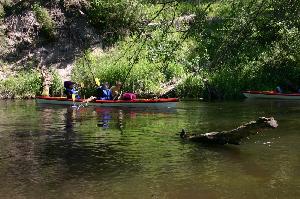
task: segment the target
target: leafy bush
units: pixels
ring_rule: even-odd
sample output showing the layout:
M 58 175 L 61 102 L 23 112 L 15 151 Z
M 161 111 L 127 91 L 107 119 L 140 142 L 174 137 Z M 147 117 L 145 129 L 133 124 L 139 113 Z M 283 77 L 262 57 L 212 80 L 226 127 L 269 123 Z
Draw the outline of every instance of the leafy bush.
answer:
M 105 35 L 105 39 L 110 42 L 116 41 L 116 39 L 120 36 L 128 35 L 131 31 L 137 30 L 138 23 L 139 19 L 139 14 L 142 10 L 140 7 L 141 5 L 138 0 L 134 0 L 130 1 L 126 0 L 90 0 L 90 6 L 87 13 L 90 20 L 93 25 Z
M 35 71 L 30 71 L 28 72 L 19 72 L 16 76 L 12 76 L 4 80 L 0 80 L 0 95 L 4 97 L 11 98 L 28 98 L 33 97 L 40 94 L 41 88 L 42 88 L 41 77 L 39 73 Z
M 61 96 L 63 93 L 64 88 L 62 79 L 61 78 L 57 72 L 56 70 L 52 70 L 51 72 L 52 78 L 52 82 L 50 83 L 52 83 L 50 87 L 50 95 L 53 96 Z
M 32 71 L 22 71 L 18 72 L 15 76 L 11 76 L 4 80 L 0 80 L 0 97 L 9 98 L 31 98 L 41 94 L 42 87 L 42 83 L 41 74 L 34 70 L 30 70 Z M 52 83 L 50 87 L 50 95 L 53 96 L 61 96 L 63 89 L 63 84 L 61 79 L 57 72 L 54 70 L 51 71 L 52 77 Z
M 48 12 L 46 8 L 42 7 L 40 4 L 36 3 L 34 4 L 33 4 L 32 8 L 36 15 L 38 21 L 42 26 L 41 30 L 42 32 L 45 36 L 47 40 L 51 41 L 55 39 L 55 24 Z
M 1 3 L 0 6 L 0 23 L 2 23 L 2 18 L 4 17 L 5 13 L 4 9 Z
M 100 30 L 105 41 L 113 42 L 115 46 L 101 55 L 96 55 L 88 51 L 85 56 L 76 60 L 76 65 L 72 72 L 72 78 L 79 83 L 84 83 L 85 87 L 81 93 L 87 96 L 94 94 L 96 86 L 94 80 L 96 76 L 102 83 L 107 81 L 111 84 L 118 80 L 125 82 L 123 90 L 133 91 L 141 93 L 159 93 L 161 89 L 161 84 L 173 81 L 183 77 L 188 77 L 177 87 L 177 94 L 182 97 L 202 97 L 206 93 L 203 78 L 209 79 L 209 84 L 220 92 L 225 99 L 240 97 L 240 91 L 246 89 L 269 90 L 274 88 L 286 79 L 297 83 L 300 78 L 300 21 L 298 15 L 300 11 L 300 4 L 291 4 L 290 0 L 274 1 L 268 0 L 264 1 L 240 0 L 227 2 L 213 1 L 179 1 L 109 0 L 72 0 L 60 2 L 68 9 L 78 9 L 82 7 L 93 25 Z M 33 8 L 45 34 L 50 38 L 54 38 L 55 32 L 55 25 L 46 9 L 36 2 Z M 56 76 L 51 89 L 54 95 L 58 95 L 63 84 Z M 176 20 L 182 16 L 192 15 L 196 17 L 187 23 L 176 24 Z M 2 88 L 6 85 L 14 90 L 18 90 L 11 80 L 1 82 Z M 21 3 L 22 6 L 16 6 L 11 10 L 20 10 L 29 3 Z
M 129 37 L 129 41 L 120 42 L 118 46 L 112 51 L 100 56 L 95 55 L 91 53 L 86 53 L 85 57 L 78 60 L 75 67 L 72 72 L 72 80 L 79 82 L 83 82 L 86 87 L 87 92 L 86 95 L 91 95 L 95 89 L 95 84 L 93 80 L 95 77 L 99 78 L 101 82 L 109 82 L 111 86 L 116 81 L 120 81 L 124 83 L 123 88 L 124 91 L 133 91 L 141 94 L 158 93 L 161 91 L 161 84 L 171 80 L 184 74 L 184 66 L 175 60 L 161 60 L 159 59 L 155 62 L 150 59 L 147 51 L 148 47 L 146 43 L 144 46 L 141 42 L 132 43 L 132 41 Z
M 11 0 L 1 0 L 0 3 L 0 24 L 2 23 L 2 19 L 5 15 L 6 14 L 5 10 L 9 7 L 10 7 L 11 3 L 12 4 Z
M 201 75 L 189 75 L 181 84 L 180 83 L 176 89 L 176 95 L 183 98 L 193 98 L 198 99 L 203 97 L 204 87 L 204 80 L 203 82 L 204 77 Z

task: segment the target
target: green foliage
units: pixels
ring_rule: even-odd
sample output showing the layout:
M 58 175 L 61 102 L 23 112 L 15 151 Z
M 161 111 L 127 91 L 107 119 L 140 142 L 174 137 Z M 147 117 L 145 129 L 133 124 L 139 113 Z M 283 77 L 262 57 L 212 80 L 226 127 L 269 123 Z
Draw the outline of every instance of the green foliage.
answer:
M 94 57 L 88 61 L 91 69 L 86 67 L 83 59 L 78 62 L 76 66 L 72 72 L 72 79 L 77 82 L 83 82 L 87 90 L 90 90 L 85 95 L 94 94 L 95 89 L 96 85 L 95 84 L 93 75 L 100 79 L 101 83 L 108 82 L 113 85 L 115 81 L 120 81 L 124 82 L 126 76 L 130 69 L 130 67 L 126 61 L 127 60 L 120 60 L 116 65 L 113 58 L 109 56 L 104 56 L 102 57 Z M 158 92 L 160 87 L 159 85 L 164 79 L 163 75 L 155 64 L 152 64 L 145 60 L 137 63 L 132 69 L 124 84 L 123 89 L 124 91 L 147 92 Z
M 120 81 L 124 83 L 123 88 L 124 91 L 129 91 L 142 94 L 153 93 L 159 93 L 161 90 L 161 84 L 174 78 L 179 77 L 184 74 L 184 66 L 175 60 L 155 59 L 155 62 L 149 57 L 148 50 L 152 43 L 141 44 L 140 42 L 132 43 L 137 38 L 128 38 L 128 40 L 119 43 L 118 47 L 111 52 L 98 56 L 88 52 L 85 57 L 78 60 L 75 67 L 72 72 L 72 79 L 77 82 L 83 82 L 87 90 L 91 90 L 84 94 L 88 95 L 93 94 L 92 90 L 95 90 L 95 84 L 93 80 L 95 77 L 99 78 L 101 82 L 109 82 L 112 86 L 116 81 Z
M 273 89 L 281 82 L 287 79 L 298 84 L 299 72 L 299 56 L 300 52 L 299 45 L 299 34 L 300 22 L 299 17 L 294 17 L 300 10 L 300 4 L 295 2 L 293 3 L 287 0 L 279 1 L 241 0 L 224 3 L 215 2 L 211 5 L 206 14 L 208 17 L 206 21 L 196 19 L 196 21 L 190 36 L 195 38 L 196 44 L 191 50 L 191 52 L 185 63 L 189 71 L 201 74 L 202 71 L 207 71 L 210 84 L 223 94 L 224 98 L 234 98 L 240 95 L 240 91 L 246 89 L 268 90 Z
M 2 19 L 5 15 L 5 8 L 9 7 L 11 4 L 11 0 L 0 0 L 0 25 L 2 22 L 1 21 Z
M 198 99 L 203 97 L 204 87 L 203 75 L 190 75 L 177 87 L 176 91 L 176 95 L 183 98 L 193 98 Z
M 283 29 L 268 17 L 275 17 L 270 14 L 271 2 L 264 4 L 260 1 L 236 1 L 234 2 L 222 3 L 218 2 L 214 3 L 206 11 L 207 3 L 187 2 L 177 4 L 170 4 L 155 21 L 157 25 L 153 27 L 146 27 L 146 35 L 149 36 L 138 57 L 138 61 L 128 77 L 128 82 L 134 82 L 136 90 L 158 92 L 160 83 L 166 82 L 187 72 L 191 72 L 197 76 L 190 76 L 178 87 L 177 91 L 180 96 L 199 97 L 203 94 L 204 89 L 202 74 L 205 70 L 206 78 L 210 78 L 210 84 L 224 94 L 224 98 L 231 98 L 239 95 L 240 90 L 246 89 L 263 88 L 270 89 L 280 82 L 278 72 L 284 72 L 273 68 L 282 68 L 282 57 L 274 57 L 275 53 L 284 54 L 284 45 L 293 46 L 293 58 L 297 60 L 298 44 L 290 44 L 296 40 L 297 29 L 290 31 L 288 27 Z M 90 64 L 95 74 L 106 81 L 114 82 L 116 80 L 124 79 L 131 66 L 130 58 L 136 51 L 142 40 L 132 37 L 118 47 L 115 53 L 102 57 L 94 57 Z M 173 26 L 165 22 L 183 14 L 192 14 L 197 13 L 196 21 L 191 27 L 187 38 Z M 145 12 L 148 17 L 153 16 L 161 7 L 148 4 Z M 127 54 L 115 64 L 114 58 L 120 54 Z M 125 1 L 119 1 L 114 6 L 123 8 Z M 103 2 L 96 6 L 102 9 L 109 5 Z M 275 65 L 268 62 L 268 58 L 279 61 Z M 85 77 L 90 76 L 76 71 L 78 77 Z M 156 74 L 157 78 L 152 78 L 151 74 Z M 96 1 L 90 5 L 95 7 Z M 286 38 L 284 43 L 280 38 Z M 131 85 L 124 85 L 129 89 Z M 148 72 L 151 75 L 143 75 Z M 290 37 L 283 36 L 284 33 Z M 118 16 L 125 16 L 124 13 Z M 289 62 L 294 61 L 289 58 Z M 84 72 L 84 67 L 80 70 Z
M 55 24 L 48 12 L 46 8 L 42 7 L 40 4 L 36 3 L 32 6 L 33 11 L 34 11 L 38 21 L 42 26 L 41 31 L 45 36 L 48 41 L 53 41 L 55 38 Z
M 2 4 L 0 4 L 0 24 L 2 24 L 2 18 L 4 17 L 5 13 L 4 9 Z
M 102 83 L 108 81 L 111 85 L 118 80 L 125 82 L 123 90 L 133 91 L 141 93 L 159 93 L 163 84 L 184 77 L 188 77 L 177 87 L 177 95 L 184 97 L 201 97 L 206 94 L 203 78 L 209 79 L 209 84 L 226 98 L 234 98 L 240 96 L 240 91 L 246 89 L 269 90 L 274 88 L 286 79 L 296 82 L 300 79 L 300 20 L 298 16 L 300 12 L 300 4 L 295 0 L 246 0 L 224 1 L 200 1 L 196 0 L 186 1 L 104 0 L 71 0 L 62 2 L 67 9 L 83 9 L 92 25 L 98 29 L 103 37 L 104 45 L 113 44 L 111 50 L 99 55 L 87 51 L 84 57 L 78 59 L 71 78 L 79 83 L 84 83 L 85 87 L 82 93 L 87 96 L 94 94 L 95 86 L 94 78 L 98 77 Z M 46 37 L 51 40 L 55 35 L 55 25 L 46 9 L 36 2 L 32 7 Z M 57 76 L 51 88 L 54 95 L 59 95 L 62 85 Z M 188 15 L 197 16 L 187 23 L 181 22 L 176 20 Z M 20 6 L 15 6 L 11 10 L 19 10 L 28 4 L 20 2 Z
M 141 5 L 138 0 L 134 0 L 130 1 L 126 0 L 90 0 L 90 6 L 87 13 L 90 20 L 93 25 L 104 34 L 106 41 L 111 42 L 115 41 L 121 36 L 127 35 L 131 31 L 137 30 L 140 13 L 141 9 L 142 11 Z
M 9 16 L 14 14 L 16 15 L 21 13 L 29 7 L 31 2 L 29 1 L 23 1 L 5 0 L 0 0 L 0 8 L 3 7 L 4 15 L 2 16 Z
M 63 3 L 64 7 L 68 10 L 76 8 L 87 8 L 89 5 L 89 0 L 64 0 Z
M 33 97 L 40 94 L 41 88 L 42 86 L 41 81 L 41 77 L 39 73 L 34 71 L 31 71 L 27 72 L 19 72 L 16 76 L 12 76 L 4 80 L 0 80 L 0 95 L 4 97 L 11 98 L 28 98 Z
M 19 72 L 15 75 L 10 76 L 6 79 L 0 81 L 0 97 L 3 98 L 29 98 L 34 97 L 41 94 L 42 87 L 42 83 L 41 74 L 34 70 L 30 70 L 32 71 L 21 71 Z M 52 76 L 52 80 L 50 88 L 50 95 L 53 96 L 61 96 L 63 89 L 63 84 L 61 79 L 57 72 L 54 70 L 51 71 Z
M 63 93 L 64 88 L 62 79 L 60 77 L 56 70 L 52 70 L 51 72 L 52 80 L 50 88 L 50 95 L 53 96 L 61 96 Z

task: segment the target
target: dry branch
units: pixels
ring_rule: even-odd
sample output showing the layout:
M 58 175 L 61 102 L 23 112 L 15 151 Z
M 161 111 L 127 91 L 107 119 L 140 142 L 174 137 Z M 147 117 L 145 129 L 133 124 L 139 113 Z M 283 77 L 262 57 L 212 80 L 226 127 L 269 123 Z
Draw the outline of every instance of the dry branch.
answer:
M 278 127 L 277 121 L 272 117 L 268 118 L 264 117 L 259 117 L 256 121 L 252 121 L 240 126 L 239 127 L 229 131 L 213 132 L 211 132 L 203 134 L 192 134 L 188 133 L 183 130 L 180 134 L 180 138 L 196 142 L 212 144 L 219 144 L 223 145 L 226 144 L 230 144 L 239 145 L 242 139 L 243 139 L 251 135 L 257 134 L 259 131 L 265 129 L 270 128 L 274 128 Z

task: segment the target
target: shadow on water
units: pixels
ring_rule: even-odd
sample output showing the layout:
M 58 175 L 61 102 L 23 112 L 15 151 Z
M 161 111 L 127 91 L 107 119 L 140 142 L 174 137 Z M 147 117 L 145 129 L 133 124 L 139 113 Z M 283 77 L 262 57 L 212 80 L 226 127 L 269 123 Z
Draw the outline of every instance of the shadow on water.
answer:
M 95 110 L 88 108 L 83 108 L 79 110 L 71 107 L 63 108 L 65 107 L 55 107 L 61 112 L 65 112 L 62 114 L 64 121 L 63 128 L 56 132 L 44 142 L 39 155 L 40 161 L 44 164 L 50 164 L 59 162 L 65 166 L 69 174 L 74 175 L 87 175 L 91 173 L 98 173 L 101 171 L 110 170 L 111 172 L 115 169 L 121 168 L 125 166 L 126 162 L 123 157 L 121 151 L 114 149 L 114 144 L 103 142 L 104 137 L 95 135 L 96 128 L 91 126 L 91 131 L 87 131 L 86 134 L 79 132 L 78 127 L 84 122 L 95 119 L 96 118 L 91 116 Z M 105 108 L 99 115 L 97 113 L 97 118 L 103 122 L 103 128 L 109 128 L 109 123 L 112 119 L 111 112 Z M 43 113 L 48 109 L 43 108 L 41 112 Z M 131 169 L 133 169 L 134 165 L 131 165 Z
M 200 151 L 206 151 L 205 153 L 213 154 L 215 155 L 220 159 L 227 164 L 237 164 L 239 165 L 239 169 L 243 171 L 244 174 L 254 177 L 258 179 L 265 179 L 270 177 L 270 174 L 267 169 L 263 167 L 254 161 L 253 160 L 253 154 L 246 152 L 239 147 L 241 146 L 225 145 L 199 145 L 198 143 L 198 148 L 195 149 L 195 154 L 199 154 Z M 252 147 L 249 145 L 247 145 L 247 147 Z
M 78 110 L 63 106 L 42 106 L 27 102 L 6 103 L 0 102 L 0 177 L 0 198 L 69 198 L 218 198 L 253 198 L 264 195 L 264 198 L 293 198 L 293 193 L 300 192 L 295 187 L 299 182 L 297 177 L 299 173 L 299 123 L 298 119 L 300 115 L 299 103 L 293 103 L 262 101 L 253 102 L 245 101 L 229 103 L 202 103 L 196 102 L 180 103 L 178 108 L 172 109 L 150 109 L 85 107 Z M 208 146 L 182 141 L 176 133 L 183 128 L 188 130 L 202 133 L 219 130 L 229 130 L 257 118 L 259 116 L 274 116 L 279 122 L 279 128 L 252 137 L 239 146 Z M 269 147 L 262 143 L 276 137 Z
M 176 109 L 149 109 L 127 108 L 96 108 L 92 107 L 76 109 L 77 108 L 57 106 L 51 109 L 44 106 L 39 106 L 43 121 L 46 121 L 45 129 L 47 129 L 48 124 L 57 123 L 53 115 L 60 118 L 64 122 L 56 126 L 56 131 L 50 130 L 51 136 L 47 137 L 39 151 L 39 157 L 42 164 L 62 164 L 64 168 L 68 170 L 68 174 L 74 177 L 76 175 L 83 175 L 86 177 L 89 175 L 105 176 L 119 171 L 136 172 L 140 169 L 140 164 L 136 157 L 129 156 L 123 146 L 128 144 L 123 141 L 122 135 L 126 127 L 126 123 L 130 121 L 131 123 L 135 120 L 139 120 L 140 116 L 161 114 L 168 115 L 176 112 Z M 50 121 L 52 116 L 52 121 Z

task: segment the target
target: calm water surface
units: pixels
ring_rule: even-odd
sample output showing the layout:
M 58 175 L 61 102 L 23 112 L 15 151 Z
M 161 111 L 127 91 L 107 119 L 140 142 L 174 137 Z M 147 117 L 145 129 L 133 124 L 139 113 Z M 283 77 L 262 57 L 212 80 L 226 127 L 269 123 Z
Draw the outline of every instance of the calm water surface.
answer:
M 282 101 L 251 101 L 212 103 L 198 102 L 180 102 L 176 108 L 172 109 L 86 108 L 75 110 L 70 107 L 37 105 L 34 101 L 0 101 L 0 198 L 28 199 L 33 198 L 91 199 L 95 198 L 154 199 L 166 198 L 191 199 L 206 199 L 229 198 L 243 199 L 264 198 L 300 198 L 300 102 Z M 260 116 L 274 116 L 278 121 L 279 127 L 251 137 L 238 146 L 224 146 L 214 147 L 182 141 L 177 133 L 183 128 L 190 131 L 203 132 L 231 129 Z

